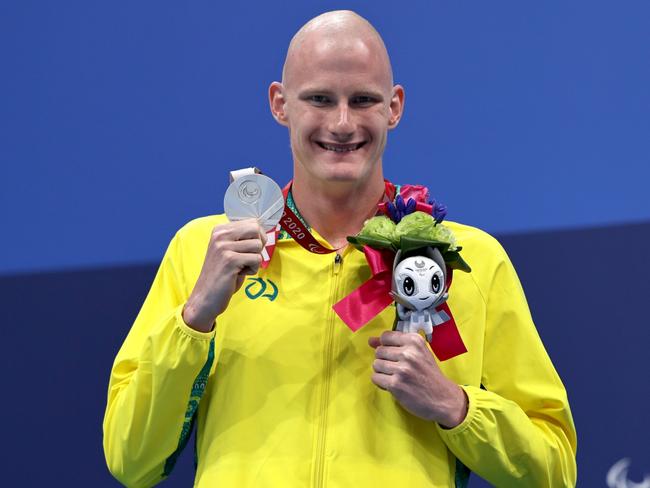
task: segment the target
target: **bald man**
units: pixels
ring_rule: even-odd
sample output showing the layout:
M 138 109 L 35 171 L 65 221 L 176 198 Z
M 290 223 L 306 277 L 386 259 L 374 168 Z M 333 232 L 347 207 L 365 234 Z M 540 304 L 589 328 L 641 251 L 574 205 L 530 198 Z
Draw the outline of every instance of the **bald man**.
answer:
M 395 311 L 390 307 L 354 334 L 332 312 L 332 305 L 369 279 L 369 271 L 363 254 L 347 246 L 346 236 L 356 234 L 386 196 L 382 159 L 388 131 L 398 125 L 404 109 L 404 88 L 394 85 L 389 57 L 381 37 L 367 21 L 352 12 L 338 11 L 317 16 L 300 29 L 289 46 L 281 82 L 272 83 L 268 92 L 272 116 L 289 131 L 294 175 L 286 201 L 320 243 L 338 251 L 325 255 L 311 253 L 285 234 L 280 236 L 269 267 L 260 269 L 266 236 L 257 221 L 228 222 L 223 215 L 195 219 L 180 230 L 171 242 L 146 301 L 116 359 L 112 372 L 104 428 L 104 448 L 111 473 L 128 486 L 151 486 L 169 475 L 196 422 L 197 486 L 277 487 L 332 486 L 465 486 L 471 469 L 497 486 L 574 486 L 576 434 L 564 389 L 536 333 L 517 277 L 503 249 L 488 235 L 472 227 L 449 223 L 474 271 L 455 275 L 449 303 L 469 352 L 440 364 L 420 335 L 391 332 Z

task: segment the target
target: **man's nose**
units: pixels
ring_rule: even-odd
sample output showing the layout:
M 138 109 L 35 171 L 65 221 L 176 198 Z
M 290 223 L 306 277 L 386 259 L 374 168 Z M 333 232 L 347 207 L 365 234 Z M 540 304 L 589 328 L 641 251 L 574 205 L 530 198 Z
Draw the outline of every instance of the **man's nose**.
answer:
M 347 101 L 339 104 L 338 105 L 332 116 L 329 129 L 331 133 L 338 135 L 340 137 L 351 137 L 354 131 L 354 125 Z

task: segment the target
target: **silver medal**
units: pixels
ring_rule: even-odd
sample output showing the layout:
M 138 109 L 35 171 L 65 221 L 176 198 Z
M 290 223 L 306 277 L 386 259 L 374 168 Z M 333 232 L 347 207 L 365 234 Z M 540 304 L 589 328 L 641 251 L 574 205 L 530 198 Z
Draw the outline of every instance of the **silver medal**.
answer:
M 235 179 L 227 189 L 224 198 L 224 210 L 230 221 L 235 221 L 252 218 L 256 218 L 260 224 L 267 232 L 276 227 L 282 215 L 284 207 L 284 199 L 280 187 L 270 178 L 261 174 L 249 174 Z

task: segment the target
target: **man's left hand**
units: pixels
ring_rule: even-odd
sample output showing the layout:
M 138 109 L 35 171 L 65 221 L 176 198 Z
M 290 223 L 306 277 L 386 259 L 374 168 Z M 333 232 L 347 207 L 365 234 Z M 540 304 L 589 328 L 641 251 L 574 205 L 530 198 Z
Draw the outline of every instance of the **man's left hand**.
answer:
M 416 333 L 406 333 L 395 331 L 386 331 L 379 337 L 371 337 L 368 342 L 375 350 L 375 360 L 373 366 L 372 382 L 379 387 L 392 393 L 396 400 L 410 413 L 426 420 L 435 421 L 445 428 L 455 427 L 463 421 L 467 413 L 468 399 L 463 389 L 458 385 L 444 376 L 424 338 Z

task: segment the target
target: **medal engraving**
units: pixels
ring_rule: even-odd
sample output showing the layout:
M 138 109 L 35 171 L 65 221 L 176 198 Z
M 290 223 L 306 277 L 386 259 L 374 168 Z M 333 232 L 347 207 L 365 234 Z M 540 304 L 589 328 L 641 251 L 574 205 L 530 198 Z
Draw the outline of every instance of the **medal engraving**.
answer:
M 261 191 L 258 184 L 253 181 L 245 181 L 240 184 L 238 189 L 238 193 L 241 200 L 246 203 L 251 204 L 256 203 L 259 199 L 261 195 Z
M 275 228 L 282 217 L 284 205 L 284 199 L 280 187 L 270 178 L 261 174 L 251 174 L 237 177 L 229 186 L 224 197 L 224 210 L 229 220 L 234 221 L 252 218 L 257 219 L 266 232 Z

